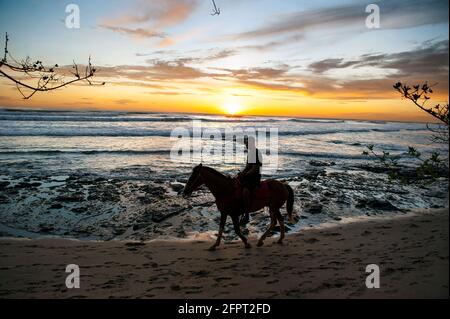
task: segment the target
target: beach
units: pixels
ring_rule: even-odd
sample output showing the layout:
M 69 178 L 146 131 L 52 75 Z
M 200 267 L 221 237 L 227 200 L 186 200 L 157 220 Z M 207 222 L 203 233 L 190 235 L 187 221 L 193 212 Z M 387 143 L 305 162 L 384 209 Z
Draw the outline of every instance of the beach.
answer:
M 252 249 L 244 249 L 242 243 L 234 240 L 225 242 L 216 252 L 206 251 L 212 240 L 155 240 L 146 242 L 128 241 L 83 241 L 54 238 L 36 239 L 13 239 L 1 238 L 0 243 L 0 297 L 5 298 L 449 298 L 449 280 L 448 209 L 418 210 L 392 218 L 380 217 L 368 217 L 318 228 L 305 229 L 288 235 L 283 246 L 274 243 L 277 236 L 268 239 L 263 247 L 256 248 L 256 238 L 251 237 Z M 65 285 L 66 274 L 65 269 L 68 264 L 77 264 L 80 268 L 80 289 L 67 289 Z M 380 269 L 380 289 L 367 289 L 365 283 L 367 274 L 365 270 L 368 264 L 377 264 Z

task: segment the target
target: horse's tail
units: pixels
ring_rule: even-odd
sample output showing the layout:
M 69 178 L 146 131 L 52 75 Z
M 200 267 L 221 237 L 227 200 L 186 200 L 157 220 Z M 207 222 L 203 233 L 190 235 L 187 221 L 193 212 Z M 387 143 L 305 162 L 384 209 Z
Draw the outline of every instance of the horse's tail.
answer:
M 288 192 L 288 197 L 286 205 L 287 215 L 288 213 L 289 221 L 292 223 L 294 223 L 293 218 L 293 212 L 294 196 L 294 192 L 292 188 L 287 184 L 285 184 L 286 188 Z

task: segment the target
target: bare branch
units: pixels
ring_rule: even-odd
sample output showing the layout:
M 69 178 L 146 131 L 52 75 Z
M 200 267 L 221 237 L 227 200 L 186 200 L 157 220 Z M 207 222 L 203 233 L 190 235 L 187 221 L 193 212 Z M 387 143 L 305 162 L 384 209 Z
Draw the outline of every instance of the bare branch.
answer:
M 65 80 L 63 76 L 58 76 L 57 71 L 60 65 L 56 64 L 51 67 L 44 66 L 43 62 L 39 60 L 34 62 L 28 57 L 20 61 L 13 58 L 8 49 L 9 36 L 6 32 L 5 43 L 4 56 L 0 63 L 0 78 L 2 76 L 11 81 L 15 84 L 17 89 L 24 99 L 30 99 L 35 93 L 56 90 L 58 89 L 80 81 L 84 81 L 90 85 L 104 85 L 105 82 L 99 83 L 91 81 L 96 72 L 96 69 L 92 67 L 90 55 L 83 77 L 80 75 L 78 65 L 73 61 L 73 71 L 74 78 L 72 79 Z M 23 74 L 27 76 L 29 81 L 33 81 L 35 83 L 33 84 L 26 83 L 27 79 L 22 79 L 13 73 Z M 11 62 L 7 61 L 10 56 Z

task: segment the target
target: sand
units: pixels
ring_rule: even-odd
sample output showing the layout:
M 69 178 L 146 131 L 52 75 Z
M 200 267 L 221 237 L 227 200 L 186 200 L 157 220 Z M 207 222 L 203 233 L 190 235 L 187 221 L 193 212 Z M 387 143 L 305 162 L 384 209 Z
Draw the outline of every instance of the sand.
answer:
M 101 242 L 60 239 L 0 239 L 0 297 L 5 298 L 449 298 L 449 274 L 448 208 L 411 213 L 394 218 L 369 219 L 320 229 L 304 229 L 300 233 L 288 235 L 283 246 L 275 243 L 276 237 L 267 239 L 264 247 L 256 248 L 256 238 L 251 238 L 252 249 L 244 249 L 241 241 L 226 242 L 215 252 L 206 251 L 212 241 L 154 241 L 143 243 L 117 241 Z M 65 269 L 68 264 L 80 265 L 81 276 L 79 289 L 67 289 L 65 285 L 66 274 Z M 365 269 L 368 264 L 378 264 L 381 271 L 379 289 L 368 289 L 365 284 L 366 276 Z

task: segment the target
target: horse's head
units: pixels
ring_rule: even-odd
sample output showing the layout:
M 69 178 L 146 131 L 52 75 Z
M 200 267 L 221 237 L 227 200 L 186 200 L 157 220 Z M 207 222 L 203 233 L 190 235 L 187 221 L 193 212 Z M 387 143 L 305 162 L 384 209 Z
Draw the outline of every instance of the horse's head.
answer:
M 203 184 L 203 180 L 200 174 L 200 172 L 202 168 L 202 164 L 200 164 L 193 168 L 192 173 L 187 183 L 186 184 L 182 193 L 183 196 L 189 196 L 197 189 Z

